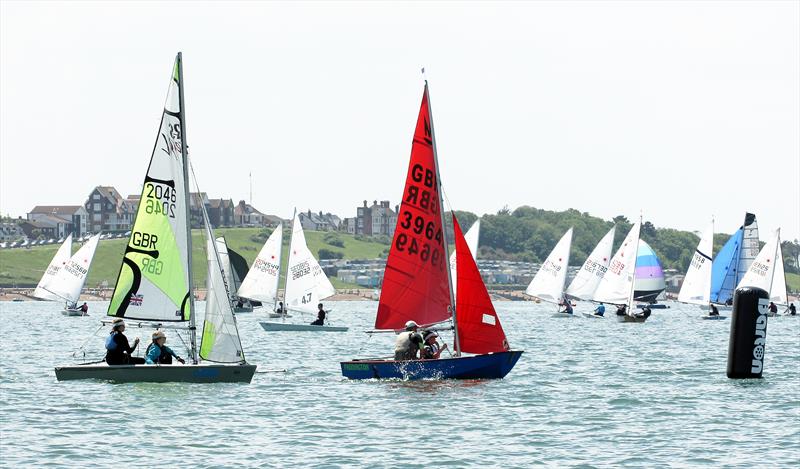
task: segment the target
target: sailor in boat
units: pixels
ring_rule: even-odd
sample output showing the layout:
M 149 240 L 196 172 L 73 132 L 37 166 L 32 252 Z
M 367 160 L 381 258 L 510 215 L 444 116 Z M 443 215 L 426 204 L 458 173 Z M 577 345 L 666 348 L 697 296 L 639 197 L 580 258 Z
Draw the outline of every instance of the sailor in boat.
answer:
M 312 325 L 319 326 L 323 326 L 325 321 L 326 316 L 326 312 L 323 307 L 323 303 L 319 303 L 318 306 L 318 316 L 316 320 L 309 324 Z
M 772 316 L 776 316 L 778 311 L 778 309 L 774 302 L 770 302 L 769 307 L 769 315 Z
M 788 306 L 789 315 L 794 316 L 797 314 L 795 305 L 792 303 L 790 303 L 789 308 Z
M 638 318 L 649 318 L 652 312 L 649 304 L 643 308 L 642 312 L 636 314 L 634 315 Z
M 603 303 L 601 302 L 595 309 L 594 311 L 594 315 L 597 316 L 603 317 L 605 312 L 605 307 Z
M 709 316 L 719 316 L 719 312 L 717 307 L 712 303 L 710 303 L 710 307 Z
M 559 306 L 563 306 L 564 309 L 560 312 L 568 314 L 573 314 L 573 309 L 570 301 L 569 301 L 566 297 L 562 299 L 562 301 Z
M 87 315 L 88 313 L 88 306 L 86 302 L 84 302 L 79 308 L 83 315 Z
M 145 360 L 140 357 L 133 357 L 132 355 L 139 343 L 139 338 L 135 338 L 133 347 L 130 346 L 127 338 L 124 334 L 125 328 L 125 324 L 122 318 L 116 318 L 112 323 L 112 329 L 106 340 L 105 346 L 107 351 L 105 361 L 109 365 L 145 364 Z
M 166 340 L 166 336 L 163 331 L 157 330 L 152 335 L 152 341 L 146 351 L 145 357 L 146 364 L 172 364 L 172 359 L 173 357 L 182 364 L 185 364 L 185 361 L 175 353 L 172 349 L 165 345 Z
M 396 339 L 394 357 L 395 360 L 414 360 L 418 358 L 418 353 L 423 346 L 424 341 L 422 335 L 417 332 L 418 326 L 414 320 L 406 322 L 405 326 L 405 330 L 399 334 Z
M 424 335 L 424 345 L 422 349 L 421 358 L 424 359 L 438 359 L 440 356 L 443 350 L 447 348 L 447 344 L 441 345 L 436 340 L 439 336 L 437 332 L 433 331 L 427 331 Z
M 627 311 L 627 305 L 623 304 L 617 306 L 616 315 L 619 316 L 623 316 L 627 314 L 626 309 Z
M 286 312 L 284 307 L 283 302 L 279 302 L 278 305 L 278 306 L 275 312 L 280 315 L 282 316 L 286 315 Z

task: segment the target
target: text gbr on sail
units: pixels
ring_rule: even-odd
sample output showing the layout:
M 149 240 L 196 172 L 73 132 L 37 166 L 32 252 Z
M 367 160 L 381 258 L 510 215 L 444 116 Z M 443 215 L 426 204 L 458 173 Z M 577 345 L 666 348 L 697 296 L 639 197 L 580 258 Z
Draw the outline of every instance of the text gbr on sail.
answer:
M 131 239 L 131 242 L 134 246 L 147 249 L 151 249 L 155 250 L 158 239 L 158 236 L 153 234 L 138 232 L 133 232 Z

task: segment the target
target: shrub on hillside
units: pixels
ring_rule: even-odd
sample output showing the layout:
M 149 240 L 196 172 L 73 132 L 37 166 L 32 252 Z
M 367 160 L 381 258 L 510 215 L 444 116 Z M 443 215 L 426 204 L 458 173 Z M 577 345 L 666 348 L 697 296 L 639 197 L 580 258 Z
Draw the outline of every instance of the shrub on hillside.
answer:
M 325 248 L 319 249 L 318 255 L 320 260 L 325 259 L 342 259 L 344 255 L 342 252 L 333 251 Z
M 333 232 L 329 232 L 324 235 L 323 240 L 326 244 L 337 247 L 344 248 L 344 241 L 340 238 L 338 234 Z

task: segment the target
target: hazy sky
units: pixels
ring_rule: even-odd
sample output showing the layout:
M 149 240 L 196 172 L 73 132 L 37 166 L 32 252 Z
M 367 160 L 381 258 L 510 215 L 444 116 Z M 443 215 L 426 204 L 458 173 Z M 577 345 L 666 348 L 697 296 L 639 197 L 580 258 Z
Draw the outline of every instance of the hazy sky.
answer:
M 38 204 L 81 204 L 95 185 L 114 185 L 123 195 L 139 192 L 160 119 L 175 52 L 184 51 L 187 138 L 201 187 L 212 197 L 248 199 L 248 172 L 253 173 L 253 204 L 263 212 L 290 217 L 294 206 L 352 216 L 362 200 L 389 199 L 394 206 L 401 195 L 423 85 L 420 66 L 428 72 L 444 192 L 455 209 L 484 213 L 525 205 L 555 210 L 574 208 L 605 218 L 623 214 L 634 220 L 641 210 L 655 225 L 700 231 L 715 215 L 717 231 L 732 232 L 742 223 L 745 210 L 756 212 L 762 231 L 782 226 L 784 238 L 800 238 L 800 2 L 706 2 L 359 3 L 59 3 L 3 3 L 0 8 L 0 212 L 20 216 Z

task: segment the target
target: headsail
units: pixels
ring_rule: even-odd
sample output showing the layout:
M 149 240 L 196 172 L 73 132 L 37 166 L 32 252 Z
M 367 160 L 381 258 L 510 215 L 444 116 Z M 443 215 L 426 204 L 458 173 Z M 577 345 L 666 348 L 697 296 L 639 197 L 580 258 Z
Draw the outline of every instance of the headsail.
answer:
M 588 301 L 592 299 L 594 293 L 602 278 L 607 270 L 611 257 L 615 231 L 615 226 L 612 226 L 608 233 L 603 237 L 588 257 L 566 291 L 566 295 L 583 300 Z
M 573 228 L 570 228 L 562 237 L 546 259 L 542 264 L 526 290 L 526 294 L 548 302 L 555 303 L 561 302 L 563 298 L 564 288 L 568 267 L 572 238 Z
M 46 288 L 51 292 L 71 303 L 77 302 L 87 278 L 89 269 L 93 259 L 101 235 L 98 233 L 90 238 L 70 259 L 68 263 L 62 268 L 54 280 Z
M 413 320 L 420 324 L 425 324 L 443 321 L 450 317 L 451 295 L 448 277 L 448 260 L 445 249 L 437 170 L 433 147 L 432 123 L 429 106 L 428 89 L 426 84 L 414 135 L 404 192 L 393 240 L 387 260 L 375 324 L 376 329 L 402 329 L 407 320 Z M 463 249 L 469 251 L 465 241 Z M 463 259 L 459 255 L 458 264 Z
M 313 255 L 307 246 L 302 226 L 298 215 L 294 214 L 292 238 L 290 247 L 284 301 L 286 308 L 292 310 L 312 313 L 317 311 L 317 304 L 324 299 L 334 295 L 336 291 Z
M 711 284 L 710 301 L 714 303 L 721 304 L 727 303 L 733 296 L 733 291 L 737 282 L 737 274 L 739 254 L 741 249 L 743 231 L 740 227 L 728 240 L 714 259 L 712 265 L 712 275 Z
M 465 235 L 466 241 L 474 260 L 477 260 L 480 228 L 480 219 L 477 219 L 470 228 Z M 457 256 L 455 251 L 450 256 L 450 265 L 452 285 L 454 292 L 457 292 Z
M 776 304 L 787 305 L 789 304 L 788 300 L 786 280 L 784 266 L 784 261 L 781 244 L 778 242 L 777 253 L 775 263 L 775 271 L 772 284 L 772 288 L 770 292 L 770 300 Z
M 108 315 L 141 320 L 164 321 L 186 321 L 190 319 L 192 306 L 190 295 L 189 250 L 187 192 L 186 182 L 188 178 L 185 170 L 182 113 L 182 80 L 179 54 L 175 62 L 160 126 L 143 186 L 140 201 L 108 310 Z
M 782 259 L 778 259 L 778 255 L 781 253 L 780 244 L 780 229 L 778 229 L 771 240 L 761 250 L 736 288 L 747 287 L 755 287 L 760 288 L 769 293 L 771 298 L 773 293 L 773 288 L 777 266 L 780 263 L 782 271 Z M 781 279 L 778 281 L 784 281 L 784 290 L 785 288 L 785 280 Z
M 262 248 L 238 290 L 238 296 L 252 300 L 276 303 L 281 268 L 282 224 L 279 224 L 271 234 Z
M 609 264 L 609 268 L 601 280 L 593 296 L 594 301 L 628 306 L 632 298 L 635 273 L 636 259 L 638 249 L 640 226 L 642 225 L 638 222 L 634 224 Z
M 462 352 L 479 354 L 504 351 L 510 349 L 505 334 L 477 266 L 471 255 L 465 239 L 454 215 L 453 222 L 458 271 L 458 285 L 456 314 L 457 318 L 458 335 Z
M 678 297 L 679 302 L 701 305 L 708 305 L 710 298 L 712 271 L 713 227 L 713 222 L 702 234 L 701 237 L 683 281 Z
M 71 256 L 72 238 L 72 234 L 70 233 L 60 247 L 48 266 L 38 284 L 33 294 L 37 298 L 45 300 L 58 301 L 63 298 L 49 291 L 52 283 L 57 277 L 60 271 L 65 267 Z
M 245 359 L 237 329 L 232 307 L 229 288 L 220 263 L 221 259 L 217 250 L 220 245 L 219 240 L 215 241 L 210 229 L 208 219 L 203 206 L 205 225 L 204 232 L 206 243 L 208 273 L 207 274 L 207 287 L 206 306 L 200 350 L 200 356 L 203 360 L 226 363 L 243 363 Z M 224 247 L 224 238 L 221 243 Z

